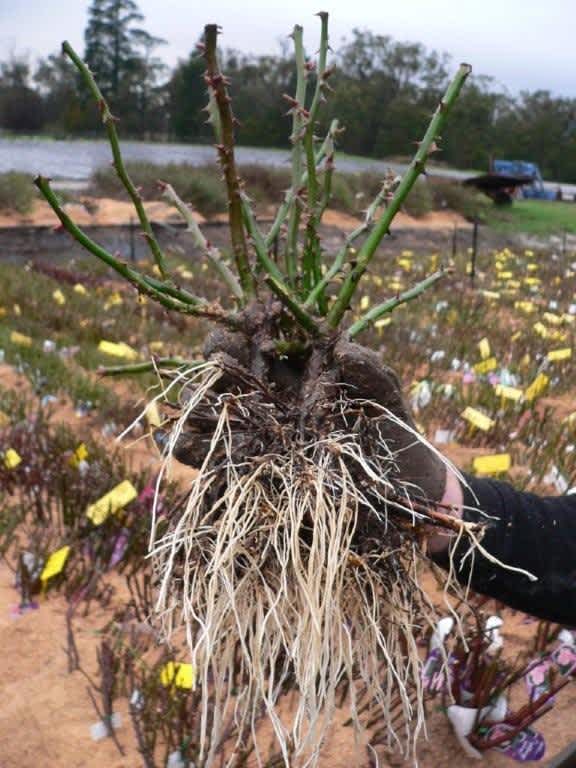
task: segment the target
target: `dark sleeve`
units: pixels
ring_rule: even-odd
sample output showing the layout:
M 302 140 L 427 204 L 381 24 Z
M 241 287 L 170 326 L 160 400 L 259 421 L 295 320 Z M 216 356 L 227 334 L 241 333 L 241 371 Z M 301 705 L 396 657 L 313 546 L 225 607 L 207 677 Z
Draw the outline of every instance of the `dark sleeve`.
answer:
M 476 591 L 499 600 L 514 608 L 540 618 L 570 626 L 576 626 L 576 495 L 557 497 L 539 497 L 530 493 L 517 491 L 509 484 L 493 480 L 465 476 L 471 488 L 464 490 L 464 519 L 468 521 L 487 520 L 477 509 L 496 519 L 490 520 L 481 543 L 489 553 L 504 563 L 527 571 L 538 578 L 532 582 L 527 576 L 512 572 L 490 562 L 487 558 L 476 552 L 473 559 L 466 558 L 461 568 L 460 562 L 468 547 L 462 543 L 453 554 L 458 580 L 465 584 L 471 576 L 470 587 Z M 439 564 L 446 566 L 449 558 L 445 555 Z

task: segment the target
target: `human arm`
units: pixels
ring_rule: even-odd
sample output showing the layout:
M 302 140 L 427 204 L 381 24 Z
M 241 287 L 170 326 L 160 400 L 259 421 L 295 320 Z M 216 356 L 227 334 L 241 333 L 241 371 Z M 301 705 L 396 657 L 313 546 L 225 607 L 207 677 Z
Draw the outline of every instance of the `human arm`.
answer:
M 495 480 L 465 476 L 468 487 L 463 486 L 453 474 L 449 471 L 442 503 L 450 506 L 453 514 L 467 521 L 486 521 L 487 525 L 481 545 L 502 563 L 529 571 L 537 579 L 533 582 L 526 576 L 506 569 L 490 561 L 478 552 L 462 561 L 468 547 L 462 541 L 456 547 L 454 539 L 434 535 L 429 544 L 429 553 L 439 565 L 448 568 L 451 554 L 458 580 L 471 586 L 476 591 L 499 600 L 514 608 L 543 619 L 576 627 L 576 495 L 556 497 L 543 497 L 517 490 L 507 483 Z

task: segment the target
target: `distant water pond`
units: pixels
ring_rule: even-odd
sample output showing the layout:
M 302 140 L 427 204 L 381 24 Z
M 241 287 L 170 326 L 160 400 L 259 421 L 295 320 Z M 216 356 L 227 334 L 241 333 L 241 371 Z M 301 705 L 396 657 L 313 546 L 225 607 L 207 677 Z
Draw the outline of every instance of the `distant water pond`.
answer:
M 80 182 L 88 179 L 94 170 L 111 162 L 110 148 L 106 140 L 52 140 L 30 137 L 22 138 L 0 137 L 0 172 L 15 170 L 35 175 L 41 173 L 56 180 L 63 179 Z M 215 153 L 214 147 L 203 145 L 160 143 L 126 141 L 121 144 L 125 160 L 143 160 L 154 163 L 187 163 L 198 165 L 214 161 Z M 239 147 L 237 151 L 238 161 L 243 164 L 253 163 L 288 167 L 290 153 L 272 149 Z M 341 170 L 354 171 L 370 168 L 383 172 L 387 164 L 376 161 L 341 157 L 338 165 Z
M 110 149 L 106 140 L 55 140 L 31 137 L 19 138 L 0 136 L 0 172 L 14 170 L 35 175 L 40 173 L 55 180 L 64 180 L 80 187 L 88 180 L 95 169 L 108 165 L 111 161 Z M 197 165 L 213 162 L 215 158 L 215 149 L 208 145 L 123 141 L 122 145 L 123 155 L 126 160 L 142 160 L 158 164 L 165 163 L 186 163 Z M 276 149 L 239 147 L 236 152 L 240 164 L 258 164 L 289 167 L 289 152 Z M 402 173 L 407 167 L 402 164 L 385 162 L 372 159 L 337 155 L 337 166 L 339 170 L 349 172 L 372 170 L 382 174 L 389 168 L 396 173 Z M 461 180 L 471 173 L 447 168 L 436 168 L 431 172 L 435 175 Z M 560 185 L 566 199 L 573 199 L 576 194 L 576 185 L 546 182 L 545 187 L 556 190 Z

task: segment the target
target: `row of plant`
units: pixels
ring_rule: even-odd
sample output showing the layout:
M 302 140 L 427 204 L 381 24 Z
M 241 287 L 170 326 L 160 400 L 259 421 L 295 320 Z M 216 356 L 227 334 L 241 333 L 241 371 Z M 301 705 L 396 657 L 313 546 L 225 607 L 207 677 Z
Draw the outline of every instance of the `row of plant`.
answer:
M 157 181 L 161 179 L 178 189 L 181 197 L 203 215 L 209 217 L 226 211 L 226 190 L 215 165 L 195 166 L 187 164 L 155 164 L 144 161 L 127 162 L 127 169 L 147 200 L 159 200 L 162 194 Z M 404 204 L 404 211 L 413 217 L 421 217 L 435 210 L 451 210 L 471 219 L 482 219 L 488 214 L 489 202 L 459 183 L 434 177 L 415 186 Z M 360 215 L 363 209 L 376 194 L 381 184 L 381 173 L 366 171 L 339 175 L 333 184 L 331 207 L 353 215 Z M 281 167 L 254 165 L 241 165 L 240 170 L 250 192 L 260 208 L 280 203 L 289 183 L 289 171 Z M 30 177 L 23 173 L 13 172 L 0 173 L 0 211 L 13 211 L 23 214 L 31 212 L 34 200 L 39 199 Z M 107 167 L 96 170 L 92 175 L 87 192 L 89 196 L 120 198 L 124 196 L 114 171 Z M 66 201 L 72 201 L 75 196 L 70 193 L 60 193 Z
M 146 556 L 153 501 L 153 478 L 130 470 L 123 452 L 105 450 L 96 442 L 79 443 L 77 435 L 62 425 L 53 424 L 35 398 L 26 400 L 13 391 L 0 390 L 0 407 L 5 417 L 0 429 L 0 554 L 14 572 L 14 584 L 20 595 L 18 613 L 45 609 L 52 594 L 60 594 L 66 599 L 67 652 L 69 673 L 84 674 L 88 682 L 88 695 L 100 720 L 92 728 L 94 738 L 110 737 L 123 755 L 125 751 L 118 702 L 127 699 L 131 724 L 144 768 L 204 765 L 203 750 L 213 751 L 220 765 L 230 764 L 232 746 L 225 734 L 218 744 L 200 744 L 201 695 L 195 684 L 197 672 L 187 659 L 183 637 L 166 644 L 154 620 L 155 578 Z M 545 751 L 545 738 L 531 726 L 552 708 L 559 691 L 569 683 L 576 669 L 576 638 L 569 632 L 542 622 L 533 625 L 533 639 L 518 656 L 506 652 L 500 631 L 503 623 L 488 600 L 472 599 L 468 605 L 453 603 L 454 617 L 443 618 L 433 631 L 424 630 L 419 638 L 424 660 L 422 678 L 428 708 L 440 702 L 465 750 L 475 757 L 486 749 L 499 748 L 514 760 L 540 759 Z M 94 661 L 79 657 L 74 631 L 95 602 L 102 606 L 114 605 L 108 622 L 100 629 L 94 674 L 85 671 Z M 378 751 L 391 749 L 389 729 L 382 723 L 377 704 L 367 690 L 359 695 L 358 712 L 372 736 L 365 759 L 372 764 Z M 234 765 L 245 766 L 256 753 L 267 768 L 281 765 L 284 757 L 263 739 L 260 722 L 246 724 L 241 750 L 236 749 Z M 174 486 L 154 510 L 160 521 L 179 507 L 184 498 Z M 240 696 L 247 682 L 240 663 L 234 668 L 236 696 Z M 110 582 L 110 574 L 119 573 L 125 581 L 124 600 L 118 600 L 118 581 Z M 403 720 L 399 700 L 389 703 L 394 720 Z M 339 705 L 346 711 L 347 683 L 338 691 Z M 456 615 L 466 632 L 452 634 Z M 291 697 L 287 686 L 285 706 L 289 709 Z M 235 727 L 231 706 L 229 729 Z

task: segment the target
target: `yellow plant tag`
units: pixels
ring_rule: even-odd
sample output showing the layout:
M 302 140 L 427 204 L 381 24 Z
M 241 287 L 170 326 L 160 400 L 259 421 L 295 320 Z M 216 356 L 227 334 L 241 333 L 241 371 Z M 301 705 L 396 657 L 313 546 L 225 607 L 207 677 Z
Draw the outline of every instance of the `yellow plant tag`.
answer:
M 491 357 L 491 349 L 489 341 L 485 336 L 478 344 L 478 346 L 482 360 L 485 360 Z
M 65 304 L 66 303 L 66 299 L 63 293 L 60 289 L 56 289 L 52 294 L 52 296 L 54 300 L 57 304 L 61 306 Z
M 576 422 L 576 411 L 575 411 L 566 416 L 563 420 L 563 422 L 571 426 L 573 426 Z
M 527 314 L 530 314 L 534 312 L 536 308 L 532 301 L 523 300 L 521 301 L 516 301 L 514 305 L 516 309 L 520 310 Z
M 80 283 L 76 283 L 78 284 L 75 284 L 73 289 L 77 294 L 82 295 L 86 295 L 87 293 L 86 288 Z
M 496 475 L 509 471 L 511 464 L 511 459 L 510 454 L 507 453 L 503 454 L 496 454 L 476 457 L 473 461 L 473 468 L 476 473 L 482 475 Z
M 10 335 L 10 341 L 15 344 L 28 347 L 32 346 L 32 338 L 26 335 L 20 333 L 16 331 L 12 331 Z
M 538 321 L 538 322 L 534 324 L 533 328 L 536 333 L 543 338 L 547 338 L 549 335 L 548 329 L 546 328 L 542 322 Z
M 191 663 L 175 663 L 170 661 L 163 666 L 160 673 L 160 680 L 162 684 L 167 687 L 173 684 L 178 688 L 187 689 L 193 689 L 195 682 L 195 669 Z
M 21 316 L 22 312 L 19 304 L 15 303 L 13 306 L 13 310 L 15 315 L 17 316 Z
M 513 272 L 511 271 L 501 271 L 499 277 L 504 280 L 508 280 L 513 278 Z
M 156 341 L 152 341 L 149 343 L 149 347 L 152 352 L 156 352 L 161 351 L 164 347 L 164 342 L 160 340 Z
M 495 389 L 496 395 L 502 397 L 503 399 L 510 400 L 517 402 L 523 397 L 523 392 L 521 389 L 509 386 L 500 385 L 496 385 Z
M 187 279 L 191 279 L 193 278 L 193 274 L 190 270 L 184 269 L 180 272 L 182 278 Z
M 483 289 L 482 294 L 485 298 L 493 300 L 499 300 L 500 298 L 500 293 L 494 291 L 484 290 Z
M 15 449 L 9 448 L 4 455 L 4 464 L 6 468 L 10 470 L 16 468 L 22 461 L 22 459 Z
M 537 376 L 525 391 L 525 398 L 527 401 L 531 401 L 543 393 L 547 388 L 549 383 L 549 379 L 547 375 L 543 373 L 537 374 Z
M 472 425 L 482 431 L 489 431 L 495 424 L 494 420 L 478 410 L 469 406 L 462 412 L 461 417 L 467 421 Z
M 7 427 L 10 423 L 10 419 L 6 413 L 2 411 L 0 411 L 0 429 Z
M 474 369 L 476 373 L 480 374 L 484 374 L 494 370 L 497 368 L 497 361 L 495 357 L 491 357 L 474 365 Z
M 361 298 L 360 305 L 360 310 L 364 311 L 368 309 L 370 305 L 370 297 L 368 296 L 364 296 Z
M 391 323 L 391 317 L 383 317 L 376 321 L 375 320 L 374 327 L 379 330 L 380 330 L 385 327 Z
M 71 465 L 77 468 L 79 464 L 87 459 L 89 454 L 87 449 L 84 443 L 81 443 L 76 449 L 73 454 L 70 460 Z
M 161 420 L 157 404 L 156 402 L 152 402 L 147 406 L 146 411 L 146 416 L 148 423 L 151 428 L 157 428 L 161 426 Z
M 134 360 L 138 358 L 138 353 L 134 349 L 124 342 L 115 343 L 105 340 L 101 340 L 97 348 L 102 352 L 111 356 L 124 358 L 130 360 Z
M 563 349 L 551 350 L 547 355 L 548 361 L 553 362 L 563 361 L 571 358 L 572 354 L 572 348 L 565 348 Z
M 541 284 L 541 282 L 540 278 L 534 277 L 527 277 L 525 278 L 524 279 L 524 283 L 529 286 L 537 286 Z
M 52 553 L 48 558 L 45 564 L 40 577 L 42 582 L 45 582 L 54 576 L 58 575 L 63 569 L 68 557 L 70 550 L 70 546 L 66 545 Z
M 4 317 L 7 315 L 7 311 L 4 307 L 0 307 L 0 318 Z
M 94 503 L 89 506 L 86 512 L 87 517 L 96 525 L 102 524 L 110 514 L 114 514 L 136 498 L 137 496 L 137 491 L 129 480 L 125 480 L 118 485 Z
M 406 271 L 410 271 L 412 267 L 412 260 L 407 258 L 400 258 L 397 263 L 400 267 Z
M 76 448 L 75 455 L 79 462 L 86 460 L 89 454 L 86 446 L 83 442 Z
M 543 320 L 550 325 L 558 326 L 563 323 L 563 317 L 550 312 L 545 312 L 543 315 Z
M 567 340 L 567 333 L 556 329 L 557 330 L 550 330 L 547 337 L 554 341 L 562 342 Z

